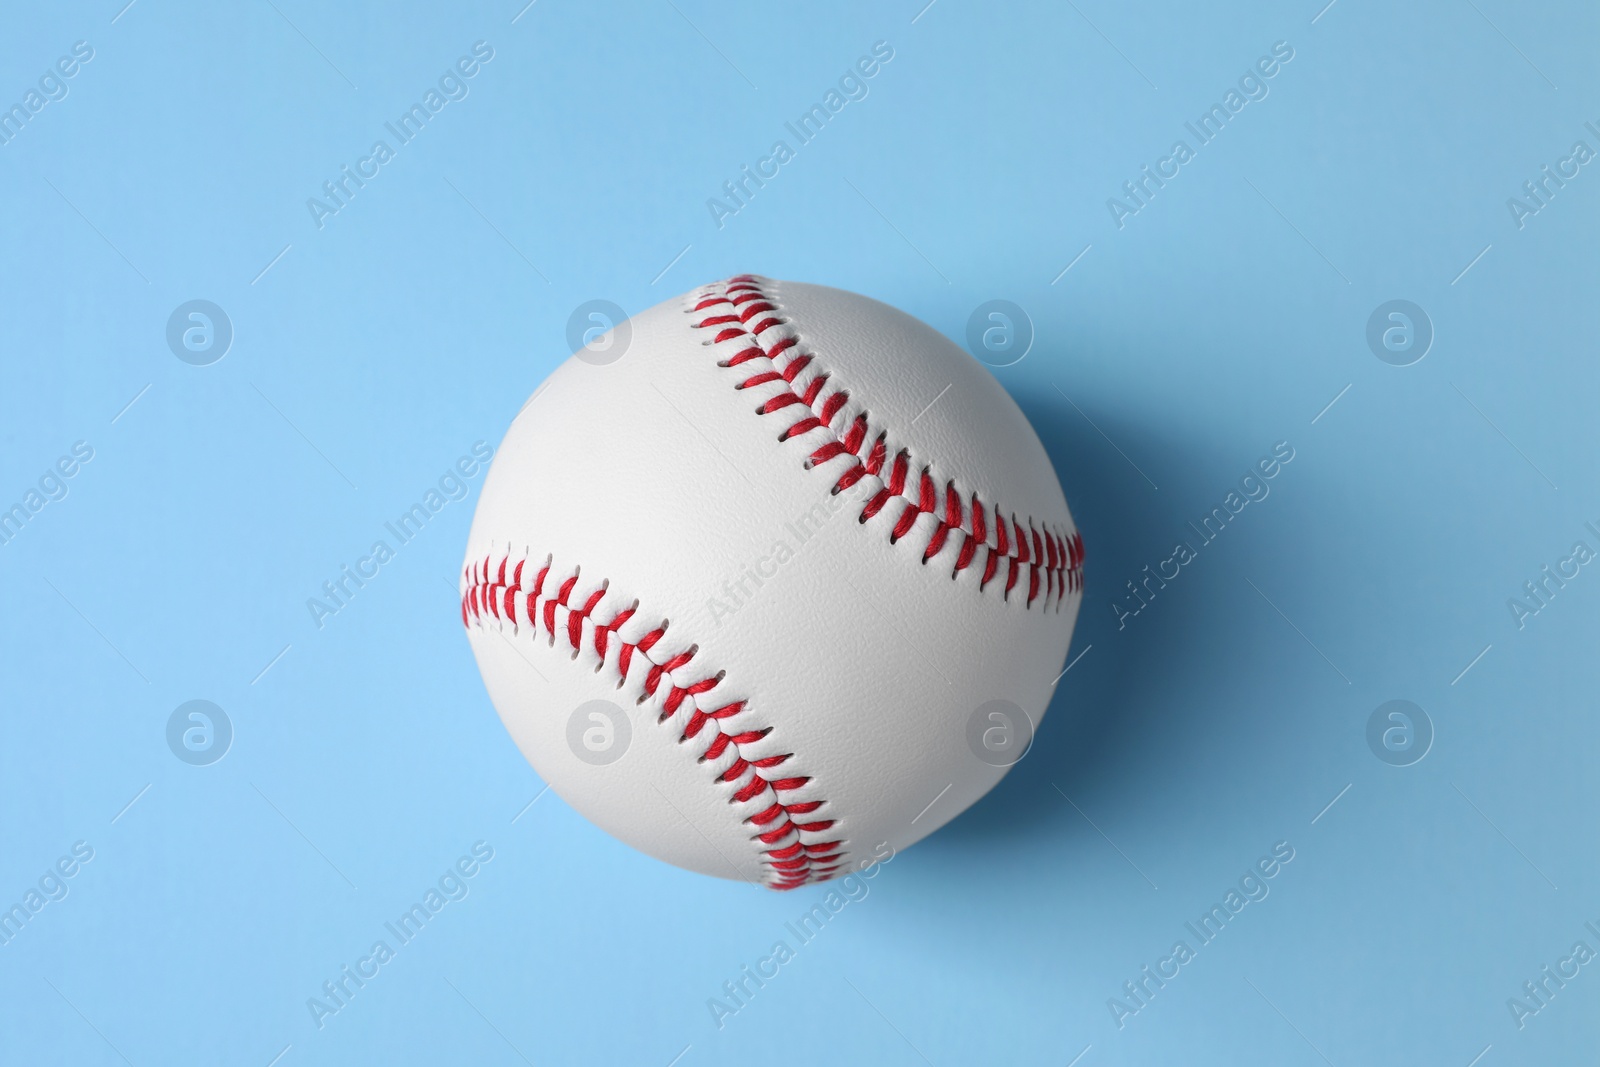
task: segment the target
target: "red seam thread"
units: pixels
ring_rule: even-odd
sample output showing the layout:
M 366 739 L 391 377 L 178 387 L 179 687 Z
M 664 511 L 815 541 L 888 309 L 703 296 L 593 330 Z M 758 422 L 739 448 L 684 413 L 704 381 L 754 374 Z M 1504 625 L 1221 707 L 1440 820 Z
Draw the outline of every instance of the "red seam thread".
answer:
M 538 608 L 552 564 L 547 558 L 525 594 L 521 588 L 526 557 L 519 559 L 508 582 L 509 550 L 493 570 L 492 554 L 466 568 L 461 607 L 463 626 L 483 625 L 485 612 L 518 628 L 517 596 L 523 597 L 522 618 L 538 632 L 540 623 L 553 646 L 558 608 L 569 612 L 562 630 L 575 655 L 581 650 L 585 620 L 591 620 L 590 643 L 604 664 L 612 637 L 617 637 L 619 686 L 627 680 L 635 653 L 648 662 L 640 699 L 660 699 L 662 724 L 687 702 L 692 710 L 678 740 L 685 744 L 710 728 L 712 735 L 696 762 L 721 759 L 731 748 L 735 761 L 716 778 L 731 785 L 750 775 L 729 800 L 746 804 L 767 793 L 772 802 L 743 821 L 755 828 L 771 888 L 786 890 L 839 876 L 845 840 L 806 841 L 802 835 L 821 835 L 834 828 L 837 819 L 807 819 L 828 801 L 783 801 L 778 794 L 796 791 L 813 781 L 809 776 L 768 777 L 761 774 L 787 763 L 794 753 L 752 758 L 743 749 L 769 735 L 773 727 L 727 733 L 721 723 L 745 710 L 748 701 L 737 700 L 706 712 L 697 701 L 724 681 L 720 672 L 682 687 L 670 682 L 670 674 L 692 662 L 699 646 L 652 659 L 651 650 L 667 633 L 664 623 L 630 644 L 619 633 L 639 608 L 636 601 L 604 623 L 591 617 L 610 589 L 605 582 L 578 607 L 567 603 L 580 577 L 576 568 Z M 1046 608 L 1053 594 L 1058 612 L 1066 596 L 1082 591 L 1083 542 L 1077 531 L 1039 530 L 1030 516 L 1026 533 L 1014 514 L 1009 532 L 1000 508 L 992 503 L 992 526 L 976 491 L 965 506 L 953 480 L 946 481 L 941 517 L 939 495 L 928 464 L 921 465 L 913 491 L 907 491 L 912 455 L 902 448 L 889 460 L 886 429 L 873 434 L 866 411 L 856 415 L 841 437 L 832 424 L 850 397 L 842 387 L 829 390 L 830 372 L 817 373 L 802 393 L 787 388 L 755 409 L 762 416 L 801 406 L 806 412 L 778 435 L 781 442 L 824 428 L 833 436 L 811 450 L 803 465 L 809 470 L 846 456 L 849 465 L 836 479 L 833 491 L 838 494 L 866 476 L 880 477 L 890 462 L 886 485 L 865 504 L 858 519 L 863 524 L 877 516 L 893 498 L 903 501 L 889 539 L 894 544 L 911 532 L 923 515 L 932 515 L 936 524 L 921 559 L 926 564 L 950 544 L 959 544 L 951 579 L 976 562 L 979 547 L 987 549 L 979 591 L 983 591 L 1006 561 L 1005 600 L 1018 583 L 1022 567 L 1028 567 L 1028 608 L 1043 594 Z M 733 386 L 740 390 L 781 381 L 789 387 L 814 360 L 814 354 L 800 351 L 798 338 L 786 337 L 764 346 L 760 334 L 787 322 L 777 301 L 764 292 L 756 275 L 738 275 L 699 297 L 692 312 L 731 306 L 733 313 L 712 314 L 691 325 L 695 328 L 721 327 L 711 343 L 741 340 L 746 345 L 719 365 L 732 369 L 754 360 L 766 360 L 771 369 L 749 375 Z M 662 678 L 668 678 L 666 696 L 659 695 Z
M 753 409 L 762 416 L 798 409 L 778 438 L 781 443 L 824 428 L 831 438 L 813 446 L 803 464 L 808 471 L 844 457 L 848 465 L 836 478 L 833 493 L 844 491 L 865 476 L 879 476 L 889 460 L 884 429 L 874 435 L 864 411 L 841 433 L 832 424 L 849 399 L 849 392 L 831 383 L 831 372 L 819 372 L 802 392 L 791 387 L 802 370 L 814 362 L 815 354 L 802 351 L 797 337 L 786 337 L 767 345 L 760 336 L 771 327 L 788 322 L 778 301 L 764 289 L 762 278 L 740 274 L 700 294 L 691 312 L 711 312 L 690 326 L 697 329 L 721 327 L 710 344 L 737 340 L 744 346 L 719 364 L 734 369 L 754 360 L 766 360 L 768 368 L 742 377 L 733 387 L 740 390 L 777 382 L 790 386 Z M 978 590 L 983 591 L 1006 563 L 1002 597 L 1008 599 L 1027 569 L 1027 608 L 1043 597 L 1042 610 L 1053 601 L 1058 612 L 1067 597 L 1082 590 L 1083 541 L 1077 531 L 1040 530 L 1030 516 L 1026 527 L 1012 514 L 1009 529 L 998 507 L 993 506 L 994 545 L 988 543 L 989 524 L 976 492 L 965 507 L 953 480 L 946 482 L 942 512 L 930 466 L 924 462 L 917 477 L 909 478 L 912 455 L 903 448 L 894 455 L 884 487 L 865 503 L 858 518 L 862 525 L 878 516 L 894 498 L 902 501 L 888 539 L 895 544 L 912 532 L 923 515 L 933 515 L 933 529 L 921 559 L 925 565 L 950 545 L 958 545 L 951 573 L 952 580 L 976 561 L 979 547 L 988 549 Z
M 689 664 L 699 652 L 696 644 L 671 654 L 651 652 L 666 634 L 665 622 L 631 644 L 620 637 L 620 630 L 639 609 L 636 601 L 603 623 L 592 616 L 610 590 L 605 581 L 579 605 L 568 604 L 581 573 L 578 567 L 556 584 L 554 593 L 539 604 L 552 565 L 548 559 L 537 572 L 531 591 L 522 590 L 523 569 L 529 558 L 518 559 L 510 581 L 506 575 L 511 556 L 508 550 L 495 566 L 492 553 L 464 569 L 466 587 L 460 599 L 464 626 L 485 625 L 484 614 L 519 627 L 519 618 L 552 640 L 563 636 L 576 654 L 583 647 L 584 621 L 590 621 L 589 642 L 604 665 L 613 637 L 618 643 L 617 669 L 620 685 L 626 682 L 635 654 L 649 662 L 642 685 L 643 699 L 659 699 L 662 710 L 657 723 L 665 723 L 686 704 L 693 709 L 679 737 L 680 744 L 693 740 L 709 730 L 712 734 L 696 762 L 716 760 L 731 751 L 735 761 L 714 780 L 737 785 L 729 802 L 745 804 L 764 798 L 766 805 L 743 820 L 756 831 L 751 838 L 761 842 L 768 887 L 785 891 L 838 876 L 845 840 L 805 840 L 831 831 L 838 820 L 812 817 L 827 799 L 785 800 L 782 796 L 811 784 L 812 777 L 794 774 L 768 775 L 794 758 L 792 752 L 758 757 L 746 749 L 771 733 L 772 726 L 725 731 L 721 723 L 745 710 L 748 700 L 734 700 L 706 712 L 698 699 L 723 684 L 721 671 L 680 687 L 669 676 Z M 568 611 L 564 623 L 556 622 L 557 609 Z

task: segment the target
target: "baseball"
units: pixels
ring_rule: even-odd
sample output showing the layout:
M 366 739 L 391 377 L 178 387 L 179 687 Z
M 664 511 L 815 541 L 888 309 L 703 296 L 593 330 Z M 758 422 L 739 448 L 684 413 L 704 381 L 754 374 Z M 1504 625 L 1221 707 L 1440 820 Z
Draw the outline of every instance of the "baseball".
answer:
M 515 744 L 554 791 L 600 828 L 646 853 L 695 872 L 787 889 L 844 875 L 926 837 L 990 790 L 1026 751 L 1062 671 L 1081 597 L 1083 548 L 1050 460 L 1024 415 L 985 367 L 929 326 L 880 302 L 837 289 L 743 275 L 697 289 L 592 335 L 521 408 L 492 463 L 471 529 L 461 581 L 461 618 L 490 697 Z

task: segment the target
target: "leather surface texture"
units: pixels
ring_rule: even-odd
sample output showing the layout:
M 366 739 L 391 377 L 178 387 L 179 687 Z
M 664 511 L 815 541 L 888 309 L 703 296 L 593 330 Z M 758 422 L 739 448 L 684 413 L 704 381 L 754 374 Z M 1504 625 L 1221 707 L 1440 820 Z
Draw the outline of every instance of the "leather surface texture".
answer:
M 607 364 L 574 356 L 556 370 L 512 422 L 485 481 L 462 571 L 462 619 L 492 702 L 520 750 L 556 793 L 610 835 L 663 860 L 701 873 L 784 889 L 845 874 L 886 848 L 903 849 L 940 827 L 992 788 L 1007 770 L 975 755 L 970 721 L 982 706 L 1008 700 L 1038 724 L 1064 664 L 1081 595 L 1081 546 L 1053 466 L 1026 418 L 986 368 L 930 327 L 879 302 L 838 289 L 745 276 L 701 287 L 632 317 L 623 353 Z M 572 721 L 592 701 L 606 701 L 627 717 L 625 751 L 610 763 L 579 758 Z

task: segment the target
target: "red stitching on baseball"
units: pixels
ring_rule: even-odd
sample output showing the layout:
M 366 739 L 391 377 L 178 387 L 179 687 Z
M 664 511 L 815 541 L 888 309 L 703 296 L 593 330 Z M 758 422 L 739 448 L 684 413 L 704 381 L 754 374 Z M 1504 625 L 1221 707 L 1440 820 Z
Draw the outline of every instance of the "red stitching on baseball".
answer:
M 923 463 L 915 477 L 911 477 L 911 453 L 902 447 L 894 456 L 884 486 L 865 503 L 858 518 L 862 525 L 875 518 L 896 498 L 904 505 L 894 510 L 889 542 L 894 545 L 914 531 L 923 515 L 933 515 L 935 526 L 921 555 L 924 565 L 954 545 L 952 580 L 976 562 L 979 548 L 988 549 L 978 587 L 981 593 L 1006 563 L 1002 597 L 1008 600 L 1027 567 L 1027 608 L 1043 597 L 1042 608 L 1054 601 L 1057 612 L 1067 596 L 1082 590 L 1083 542 L 1076 530 L 1040 529 L 1031 516 L 1025 527 L 1013 513 L 1009 524 L 994 504 L 994 544 L 989 543 L 990 524 L 976 491 L 965 505 L 953 479 L 946 482 L 942 506 L 929 464 Z M 780 303 L 762 288 L 762 278 L 740 274 L 700 294 L 690 312 L 713 312 L 690 326 L 697 329 L 721 327 L 710 344 L 738 341 L 744 346 L 718 364 L 731 369 L 759 359 L 767 364 L 735 383 L 740 390 L 781 382 L 791 387 L 816 356 L 801 350 L 798 337 L 785 337 L 767 344 L 760 336 L 772 327 L 786 323 Z M 832 492 L 838 494 L 866 476 L 879 477 L 889 459 L 885 429 L 873 434 L 866 411 L 856 415 L 842 431 L 833 424 L 849 400 L 849 392 L 831 384 L 831 372 L 818 372 L 802 392 L 787 387 L 753 409 L 762 416 L 788 411 L 793 419 L 777 437 L 782 443 L 823 428 L 830 437 L 813 445 L 803 465 L 807 471 L 846 457 L 847 467 L 837 476 Z
M 781 382 L 788 387 L 754 408 L 762 416 L 802 407 L 804 411 L 777 436 L 780 443 L 825 428 L 829 439 L 814 444 L 803 464 L 807 471 L 848 456 L 848 466 L 835 478 L 834 495 L 866 477 L 885 477 L 883 486 L 863 507 L 858 521 L 865 525 L 896 499 L 902 503 L 888 537 L 892 545 L 912 533 L 923 515 L 933 515 L 935 526 L 921 556 L 924 565 L 957 543 L 951 580 L 976 562 L 979 548 L 986 549 L 979 592 L 997 576 L 1002 560 L 1008 565 L 1002 596 L 1007 600 L 1028 567 L 1027 608 L 1043 595 L 1044 607 L 1082 589 L 1083 542 L 1076 530 L 1040 530 L 1030 516 L 1026 529 L 1013 513 L 1009 522 L 994 503 L 992 524 L 976 491 L 965 503 L 952 478 L 945 483 L 942 502 L 929 464 L 923 463 L 911 478 L 912 454 L 901 447 L 890 461 L 886 429 L 873 434 L 867 411 L 859 412 L 840 430 L 833 424 L 850 399 L 847 390 L 829 386 L 830 372 L 818 372 L 801 392 L 792 386 L 816 358 L 790 336 L 764 343 L 760 335 L 787 322 L 777 301 L 764 292 L 756 275 L 740 275 L 701 295 L 691 312 L 730 308 L 690 324 L 697 329 L 721 327 L 709 345 L 739 340 L 744 346 L 718 364 L 729 369 L 762 359 L 767 365 L 734 384 L 740 390 Z M 618 689 L 627 684 L 636 655 L 646 663 L 638 702 L 660 701 L 659 725 L 687 710 L 678 741 L 685 744 L 710 734 L 695 762 L 719 764 L 713 779 L 734 787 L 729 803 L 765 805 L 742 820 L 755 829 L 769 888 L 788 889 L 837 877 L 843 867 L 844 839 L 814 840 L 836 827 L 837 819 L 807 819 L 828 801 L 780 798 L 810 785 L 811 776 L 768 777 L 765 773 L 788 763 L 794 753 L 756 756 L 751 749 L 771 733 L 773 727 L 723 729 L 723 723 L 747 711 L 743 698 L 706 710 L 699 699 L 723 684 L 723 671 L 680 687 L 669 676 L 690 664 L 700 649 L 696 644 L 671 655 L 651 653 L 667 632 L 666 621 L 631 643 L 620 635 L 639 608 L 637 600 L 602 623 L 593 615 L 610 590 L 605 581 L 578 606 L 568 603 L 581 577 L 579 568 L 560 581 L 553 596 L 543 597 L 552 562 L 548 556 L 524 590 L 525 557 L 518 559 L 508 582 L 509 549 L 494 569 L 492 554 L 466 568 L 461 607 L 463 625 L 484 627 L 486 613 L 518 630 L 524 619 L 538 634 L 541 625 L 553 648 L 558 634 L 565 637 L 575 660 L 582 652 L 585 627 L 602 671 L 615 638 Z M 567 612 L 563 625 L 557 626 L 557 611 Z
M 695 644 L 671 654 L 653 652 L 668 630 L 666 621 L 631 643 L 620 632 L 638 611 L 637 600 L 602 624 L 593 614 L 611 591 L 607 580 L 577 605 L 568 604 L 582 572 L 578 566 L 556 585 L 555 595 L 541 598 L 553 563 L 548 557 L 532 578 L 532 588 L 523 589 L 525 557 L 517 560 L 509 582 L 506 569 L 512 561 L 509 549 L 495 567 L 492 554 L 466 568 L 461 604 L 463 625 L 484 627 L 486 613 L 518 630 L 520 620 L 547 635 L 552 647 L 560 634 L 578 657 L 587 625 L 589 643 L 604 669 L 614 639 L 619 689 L 628 682 L 635 655 L 646 663 L 638 702 L 660 700 L 659 725 L 688 709 L 679 739 L 681 745 L 709 735 L 696 763 L 732 761 L 718 769 L 713 780 L 735 786 L 729 803 L 762 805 L 743 820 L 757 831 L 751 839 L 761 842 L 768 887 L 783 890 L 835 878 L 841 871 L 844 839 L 817 840 L 835 827 L 837 820 L 809 818 L 827 803 L 826 799 L 783 799 L 814 781 L 785 769 L 783 777 L 765 774 L 790 762 L 793 752 L 759 756 L 751 748 L 772 733 L 772 726 L 722 725 L 747 711 L 748 700 L 738 699 L 705 711 L 699 700 L 723 684 L 723 671 L 680 686 L 669 676 L 690 664 L 700 649 Z M 565 621 L 557 622 L 558 610 L 567 612 Z

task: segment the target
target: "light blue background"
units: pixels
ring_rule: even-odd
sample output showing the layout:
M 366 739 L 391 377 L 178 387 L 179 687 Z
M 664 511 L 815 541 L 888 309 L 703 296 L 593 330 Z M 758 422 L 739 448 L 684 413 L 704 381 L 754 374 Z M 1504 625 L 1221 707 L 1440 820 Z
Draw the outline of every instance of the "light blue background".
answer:
M 79 39 L 95 56 L 0 154 L 4 222 L 0 502 L 9 507 L 80 439 L 95 455 L 0 553 L 6 691 L 0 759 L 0 898 L 9 905 L 79 839 L 96 855 L 0 954 L 0 1061 L 67 1064 L 634 1063 L 660 1067 L 793 1060 L 878 1063 L 1580 1064 L 1600 1050 L 1600 964 L 1589 965 L 1520 1030 L 1505 1003 L 1600 921 L 1596 828 L 1598 574 L 1586 568 L 1520 630 L 1506 604 L 1600 520 L 1595 347 L 1599 174 L 1589 165 L 1519 230 L 1505 203 L 1600 121 L 1600 9 L 1481 0 L 1230 5 L 893 3 L 738 7 L 697 0 L 408 6 L 98 1 L 13 10 L 0 41 L 0 102 L 10 104 Z M 1037 335 L 1027 358 L 997 373 L 1046 440 L 1087 543 L 1087 587 L 1069 671 L 1030 756 L 975 809 L 893 862 L 720 1031 L 706 1006 L 823 893 L 772 894 L 671 869 L 603 835 L 542 787 L 493 714 L 462 635 L 452 586 L 481 476 L 320 630 L 304 605 L 480 439 L 495 444 L 528 393 L 563 358 L 570 311 L 595 297 L 635 310 L 741 270 L 856 289 L 908 310 L 959 341 L 977 304 L 1001 297 L 1024 307 Z M 479 839 L 495 856 L 428 928 L 319 1031 L 306 1001 Z M 320 230 L 304 205 L 479 39 L 495 54 L 455 101 Z M 1120 1030 L 1107 1004 L 1279 840 L 1296 850 L 1270 889 Z M 1297 453 L 1271 489 L 1121 631 L 1109 605 L 1279 440 Z M 721 230 L 705 204 L 880 39 L 895 58 Z M 1279 40 L 1295 58 L 1120 231 L 1105 204 Z M 236 331 L 227 357 L 205 368 L 178 361 L 163 338 L 169 313 L 191 298 L 219 303 Z M 1422 305 L 1437 333 L 1426 359 L 1395 368 L 1367 349 L 1368 314 L 1395 297 Z M 1367 748 L 1367 717 L 1390 698 L 1417 702 L 1438 734 L 1421 763 L 1390 767 Z M 197 697 L 225 708 L 236 735 L 220 763 L 186 766 L 164 740 L 172 709 Z

